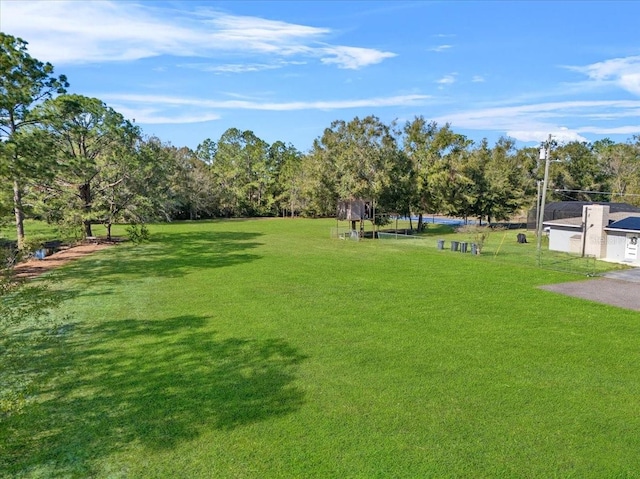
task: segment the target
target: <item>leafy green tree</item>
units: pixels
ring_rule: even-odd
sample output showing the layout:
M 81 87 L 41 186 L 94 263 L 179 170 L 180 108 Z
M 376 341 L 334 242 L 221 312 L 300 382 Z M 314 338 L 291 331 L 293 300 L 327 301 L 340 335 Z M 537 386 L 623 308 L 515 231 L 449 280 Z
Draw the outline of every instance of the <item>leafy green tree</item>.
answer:
M 534 205 L 537 198 L 537 186 L 538 180 L 542 180 L 544 175 L 544 166 L 539 158 L 539 148 L 534 146 L 520 148 L 515 151 L 515 157 L 516 167 L 522 176 L 524 196 L 523 207 L 528 208 Z
M 235 128 L 230 128 L 223 133 L 217 143 L 217 151 L 211 168 L 216 185 L 220 188 L 223 200 L 223 207 L 227 215 L 255 216 L 267 214 L 271 207 L 271 200 L 266 193 L 271 181 L 267 165 L 269 145 L 258 137 L 251 131 L 241 131 Z
M 467 191 L 471 180 L 465 175 L 464 166 L 468 153 L 468 149 L 472 142 L 463 135 L 455 133 L 447 123 L 445 126 L 437 129 L 429 146 L 430 164 L 427 170 L 427 187 L 425 192 L 430 201 L 431 214 L 437 212 L 449 215 L 458 215 L 463 214 L 467 211 L 470 200 Z
M 423 117 L 417 117 L 412 121 L 406 123 L 404 129 L 404 151 L 411 163 L 410 188 L 410 207 L 419 214 L 418 230 L 423 230 L 423 213 L 463 214 L 467 209 L 469 179 L 465 176 L 464 167 L 467 150 L 471 143 L 465 136 L 455 133 L 447 123 L 441 128 L 434 122 L 426 122 Z
M 114 223 L 123 221 L 137 225 L 141 225 L 153 219 L 169 219 L 166 216 L 162 218 L 163 207 L 167 204 L 170 178 L 173 167 L 171 152 L 157 137 L 139 139 L 134 148 L 118 148 L 111 154 L 111 158 L 103 162 L 96 178 L 92 208 L 94 217 L 107 228 L 107 238 L 111 240 L 111 228 Z
M 212 187 L 215 191 L 216 216 L 228 217 L 238 214 L 237 193 L 237 185 L 239 178 L 236 168 L 236 164 L 235 155 L 230 153 L 218 155 L 218 144 L 210 139 L 206 139 L 196 148 L 196 155 L 198 160 L 209 166 Z M 225 153 L 231 149 L 225 146 Z
M 302 195 L 305 181 L 305 171 L 303 168 L 303 155 L 293 145 L 289 144 L 288 145 L 279 140 L 270 146 L 269 150 L 267 167 L 272 180 L 268 193 L 273 199 L 275 207 L 285 216 L 288 210 L 292 218 L 298 212 L 302 211 L 305 205 Z
M 594 143 L 593 149 L 598 158 L 598 162 L 603 170 L 603 174 L 606 178 L 607 190 L 611 192 L 611 201 L 620 201 L 640 205 L 640 184 L 640 136 L 635 136 L 633 140 L 626 143 L 615 143 L 608 139 L 602 140 Z
M 489 224 L 492 219 L 501 220 L 507 220 L 526 203 L 527 184 L 527 174 L 516 153 L 514 140 L 502 136 L 496 143 L 492 149 L 490 162 L 487 166 L 486 173 L 488 188 L 483 201 L 485 210 L 481 213 L 487 218 Z
M 554 158 L 561 160 L 554 169 L 555 173 L 553 180 L 554 187 L 562 191 L 562 198 L 566 200 L 591 201 L 609 201 L 609 195 L 603 195 L 597 192 L 603 191 L 606 187 L 606 180 L 605 171 L 601 166 L 591 144 L 584 142 L 573 141 L 559 146 L 554 150 Z
M 394 187 L 395 175 L 404 164 L 398 145 L 398 133 L 394 129 L 394 125 L 386 125 L 373 115 L 361 119 L 357 117 L 347 123 L 343 121 L 334 121 L 330 128 L 326 129 L 321 138 L 316 140 L 310 156 L 314 158 L 314 164 L 322 169 L 318 171 L 319 187 L 328 187 L 333 196 L 328 198 L 333 215 L 338 198 L 355 198 L 375 200 L 378 208 L 384 211 L 397 206 L 398 198 L 390 192 Z M 385 200 L 393 201 L 393 204 L 384 204 Z
M 92 236 L 92 224 L 103 220 L 104 211 L 97 207 L 96 195 L 105 195 L 106 190 L 118 187 L 132 170 L 131 163 L 136 142 L 140 135 L 139 129 L 133 125 L 120 114 L 97 99 L 76 95 L 62 95 L 46 101 L 36 110 L 56 146 L 56 156 L 58 163 L 55 181 L 43 186 L 51 199 L 49 203 L 49 211 L 55 210 L 57 219 L 67 219 L 74 223 L 81 223 L 83 236 Z
M 428 177 L 436 158 L 432 148 L 434 137 L 439 129 L 436 122 L 428 122 L 420 115 L 404 125 L 403 150 L 410 163 L 409 189 L 408 196 L 410 213 L 417 212 L 419 216 L 418 223 L 418 231 L 423 230 L 423 213 L 436 213 L 432 192 L 429 187 Z
M 306 201 L 302 211 L 303 215 L 312 217 L 321 216 L 335 216 L 337 203 L 340 197 L 338 190 L 338 175 L 334 158 L 331 153 L 331 148 L 323 143 L 320 138 L 315 138 L 312 150 L 304 157 L 302 173 L 306 180 L 303 185 L 303 195 Z M 323 137 L 330 134 L 330 130 L 326 128 Z
M 35 118 L 30 114 L 33 106 L 46 99 L 65 92 L 68 85 L 66 77 L 62 75 L 55 77 L 53 73 L 53 66 L 49 63 L 43 63 L 30 56 L 27 50 L 27 41 L 0 32 L 0 142 L 4 143 L 0 153 L 0 177 L 12 185 L 13 193 L 13 206 L 19 248 L 24 246 L 24 210 L 22 201 L 24 184 L 30 177 L 29 170 L 38 159 L 31 156 L 25 149 L 25 142 L 19 141 L 18 134 L 24 127 L 36 124 L 41 118 Z
M 216 143 L 206 139 L 195 152 L 187 148 L 171 148 L 171 154 L 174 160 L 174 167 L 170 182 L 175 202 L 175 209 L 174 213 L 178 218 L 194 220 L 201 218 L 208 218 L 219 215 L 218 193 L 213 182 L 210 166 L 215 157 Z
M 463 212 L 465 216 L 473 216 L 479 219 L 481 224 L 486 214 L 490 209 L 491 201 L 489 180 L 487 172 L 492 159 L 492 152 L 485 138 L 480 143 L 471 150 L 463 167 L 463 173 L 469 181 L 465 183 L 464 188 L 467 201 L 467 209 Z

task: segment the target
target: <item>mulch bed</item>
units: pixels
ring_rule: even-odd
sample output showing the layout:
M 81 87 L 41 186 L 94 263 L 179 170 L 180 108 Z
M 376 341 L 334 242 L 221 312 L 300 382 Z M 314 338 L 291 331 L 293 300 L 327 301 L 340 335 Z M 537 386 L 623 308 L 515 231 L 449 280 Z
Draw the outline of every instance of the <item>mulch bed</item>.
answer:
M 55 253 L 40 260 L 34 258 L 16 265 L 14 269 L 15 274 L 19 278 L 29 279 L 37 277 L 50 270 L 61 266 L 69 262 L 89 255 L 95 252 L 112 246 L 122 241 L 116 238 L 113 241 L 99 240 L 89 241 L 79 244 L 71 246 L 62 246 L 60 250 Z

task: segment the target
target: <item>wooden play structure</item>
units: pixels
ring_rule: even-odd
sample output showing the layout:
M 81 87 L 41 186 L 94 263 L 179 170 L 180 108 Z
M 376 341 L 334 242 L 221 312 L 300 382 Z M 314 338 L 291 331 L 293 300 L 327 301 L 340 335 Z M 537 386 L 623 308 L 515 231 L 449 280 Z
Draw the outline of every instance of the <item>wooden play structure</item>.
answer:
M 341 233 L 340 237 L 344 238 L 347 233 L 350 239 L 358 239 L 364 237 L 365 231 L 365 220 L 371 220 L 373 228 L 375 228 L 373 220 L 375 216 L 375 206 L 373 200 L 359 199 L 350 199 L 348 200 L 341 200 L 338 202 L 336 218 L 337 225 L 336 230 L 340 230 L 339 225 L 339 221 L 346 221 L 350 223 L 350 229 L 345 233 Z

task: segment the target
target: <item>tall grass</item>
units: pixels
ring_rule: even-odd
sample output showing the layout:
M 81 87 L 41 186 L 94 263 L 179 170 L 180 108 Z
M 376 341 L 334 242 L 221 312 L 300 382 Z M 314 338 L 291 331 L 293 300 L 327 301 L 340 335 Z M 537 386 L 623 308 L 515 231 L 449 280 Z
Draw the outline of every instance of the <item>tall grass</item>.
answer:
M 640 468 L 640 376 L 636 369 L 640 356 L 636 341 L 640 328 L 638 313 L 538 290 L 537 285 L 576 279 L 574 275 L 540 269 L 527 264 L 508 263 L 401 242 L 331 240 L 332 220 L 274 220 L 219 221 L 151 226 L 152 242 L 138 246 L 122 244 L 52 273 L 49 277 L 66 299 L 55 315 L 58 326 L 34 347 L 15 352 L 25 367 L 14 375 L 34 373 L 22 410 L 2 416 L 0 427 L 0 469 L 6 477 L 364 477 L 632 477 Z M 20 333 L 36 334 L 37 324 Z

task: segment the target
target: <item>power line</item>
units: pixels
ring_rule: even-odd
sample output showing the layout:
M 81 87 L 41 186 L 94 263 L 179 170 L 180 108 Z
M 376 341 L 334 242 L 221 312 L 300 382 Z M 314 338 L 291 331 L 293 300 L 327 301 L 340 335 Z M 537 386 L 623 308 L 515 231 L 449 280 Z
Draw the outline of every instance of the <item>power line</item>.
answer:
M 625 197 L 625 196 L 634 197 L 640 197 L 640 194 L 620 193 L 609 192 L 601 191 L 581 190 L 567 189 L 555 189 L 552 191 L 557 192 L 577 193 L 594 194 L 600 194 Z

